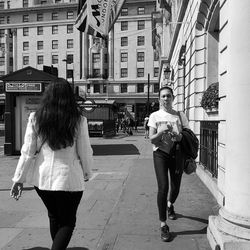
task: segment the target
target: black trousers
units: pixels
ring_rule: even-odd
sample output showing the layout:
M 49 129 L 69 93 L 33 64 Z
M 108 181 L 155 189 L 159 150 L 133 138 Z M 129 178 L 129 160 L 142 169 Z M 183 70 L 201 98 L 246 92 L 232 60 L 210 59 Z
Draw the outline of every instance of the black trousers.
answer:
M 48 211 L 48 215 L 50 224 L 50 231 L 53 242 L 51 250 L 63 250 L 67 247 L 72 236 L 76 221 L 76 214 L 78 206 L 82 197 L 83 191 L 72 192 L 64 191 L 51 191 L 41 190 L 35 187 L 35 189 L 45 205 Z
M 176 173 L 175 162 L 175 158 L 174 158 L 170 155 L 158 149 L 158 150 L 154 151 L 153 153 L 153 157 L 154 165 L 157 181 L 158 187 L 157 202 L 159 214 L 159 217 L 160 221 L 166 221 L 167 217 L 167 202 L 168 200 L 173 204 L 176 200 L 178 196 L 180 188 L 182 173 Z M 169 190 L 169 185 L 170 187 L 170 193 Z

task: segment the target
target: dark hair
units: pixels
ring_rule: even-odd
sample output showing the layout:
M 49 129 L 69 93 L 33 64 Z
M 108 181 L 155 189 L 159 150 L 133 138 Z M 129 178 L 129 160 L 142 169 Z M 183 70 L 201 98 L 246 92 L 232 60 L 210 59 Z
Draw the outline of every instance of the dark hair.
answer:
M 173 91 L 171 87 L 167 86 L 163 86 L 159 89 L 158 96 L 160 99 L 160 94 L 162 90 L 167 89 L 171 92 L 172 96 L 174 97 Z
M 81 117 L 81 112 L 75 100 L 74 94 L 72 89 L 70 85 L 64 78 L 59 78 L 54 81 L 50 83 L 45 91 L 39 108 L 35 114 L 37 130 L 38 135 L 39 135 L 44 143 L 46 141 L 52 150 L 57 150 L 68 146 L 72 146 L 74 142 L 75 133 Z

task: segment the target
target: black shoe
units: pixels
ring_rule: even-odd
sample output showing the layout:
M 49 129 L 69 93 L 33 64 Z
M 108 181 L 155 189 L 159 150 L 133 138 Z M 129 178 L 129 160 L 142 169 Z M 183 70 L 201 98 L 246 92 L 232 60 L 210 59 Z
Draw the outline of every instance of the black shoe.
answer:
M 169 231 L 169 227 L 167 225 L 163 225 L 165 226 L 161 227 L 161 237 L 162 241 L 167 242 L 169 242 L 171 239 L 171 235 Z
M 177 218 L 176 214 L 174 210 L 174 206 L 172 204 L 169 208 L 168 206 L 168 219 L 174 220 L 178 219 Z

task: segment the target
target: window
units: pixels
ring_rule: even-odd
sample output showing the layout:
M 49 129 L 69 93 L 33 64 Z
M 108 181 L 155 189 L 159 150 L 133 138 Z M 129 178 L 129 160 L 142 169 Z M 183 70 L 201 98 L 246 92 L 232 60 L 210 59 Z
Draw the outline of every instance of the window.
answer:
M 5 57 L 0 57 L 0 66 L 6 65 L 5 64 Z
M 37 41 L 37 50 L 42 50 L 43 48 L 43 41 Z
M 154 61 L 158 61 L 159 59 L 159 54 L 155 49 L 154 51 Z
M 29 63 L 29 56 L 23 56 L 23 65 L 28 65 Z
M 28 36 L 29 34 L 29 28 L 28 27 L 24 27 L 23 30 L 23 36 Z
M 5 17 L 4 16 L 0 16 L 0 24 L 4 24 L 5 21 Z
M 103 93 L 106 93 L 107 91 L 107 84 L 104 83 L 103 86 Z
M 52 49 L 58 49 L 58 40 L 52 40 Z
M 159 75 L 159 69 L 160 68 L 156 67 L 154 69 L 154 77 L 158 77 Z
M 43 64 L 43 57 L 44 56 L 40 55 L 38 56 L 37 57 L 37 63 L 38 65 Z
M 23 8 L 29 7 L 28 6 L 28 0 L 23 0 Z
M 13 43 L 9 43 L 9 51 L 12 52 L 13 52 Z
M 138 30 L 141 30 L 145 29 L 145 21 L 143 20 L 139 20 L 138 23 Z
M 60 3 L 62 1 L 60 0 L 55 0 L 55 3 Z
M 73 48 L 74 43 L 73 45 L 73 39 L 67 39 L 67 48 L 70 49 L 68 48 Z
M 5 50 L 5 43 L 0 43 L 0 50 L 3 51 Z
M 43 4 L 47 4 L 47 0 L 41 0 L 41 2 L 39 3 Z
M 94 84 L 94 93 L 100 93 L 100 84 Z
M 25 14 L 27 15 L 23 15 L 23 22 L 29 22 L 29 15 Z
M 2 29 L 0 31 L 0 37 L 5 37 L 5 31 L 6 30 Z
M 108 54 L 106 54 L 108 53 L 104 54 L 104 63 L 108 63 Z
M 68 24 L 67 27 L 67 33 L 73 33 L 73 24 Z
M 57 12 L 53 12 L 52 15 L 52 20 L 58 20 L 58 13 Z
M 74 12 L 72 11 L 68 11 L 67 14 L 67 19 L 74 19 Z
M 154 86 L 154 93 L 158 93 L 159 91 L 159 83 L 155 83 Z
M 128 37 L 121 37 L 121 46 L 128 46 Z
M 100 61 L 100 53 L 93 53 L 92 56 L 92 62 L 95 63 L 101 62 Z
M 121 12 L 121 16 L 127 16 L 128 14 L 128 8 L 122 8 Z
M 126 52 L 122 52 L 121 55 L 121 62 L 127 62 L 128 60 L 128 53 Z
M 43 13 L 38 13 L 37 16 L 37 21 L 43 21 Z
M 121 68 L 121 78 L 124 78 L 128 76 L 128 69 L 126 68 Z
M 29 50 L 29 42 L 25 41 L 27 42 L 23 42 L 23 51 L 25 51 Z
M 11 23 L 10 22 L 10 16 L 7 16 L 7 24 Z
M 43 26 L 38 26 L 37 29 L 37 35 L 43 35 Z
M 144 83 L 138 83 L 137 86 L 137 93 L 143 93 L 144 91 Z
M 4 9 L 4 1 L 0 1 L 0 9 Z
M 73 78 L 74 77 L 74 73 L 73 69 L 69 69 L 68 68 L 66 77 L 69 78 Z
M 98 77 L 100 77 L 100 69 L 93 69 L 93 78 Z
M 137 77 L 144 77 L 144 68 L 137 68 Z
M 121 83 L 121 93 L 126 93 L 127 91 L 127 84 L 125 83 Z
M 145 45 L 145 37 L 143 36 L 138 36 L 137 39 L 137 46 L 141 46 Z
M 52 34 L 58 34 L 58 25 L 53 25 L 52 28 Z
M 137 61 L 140 62 L 144 61 L 144 52 L 137 52 Z
M 58 55 L 52 55 L 52 64 L 58 64 Z
M 90 84 L 87 84 L 87 93 L 90 93 Z
M 9 66 L 11 66 L 12 68 L 13 64 L 13 57 L 8 58 L 10 59 L 9 62 Z
M 121 31 L 128 30 L 128 21 L 122 21 L 121 24 Z
M 137 12 L 138 15 L 142 15 L 145 14 L 145 8 L 143 7 L 138 7 Z
M 73 54 L 68 54 L 67 57 L 68 64 L 70 64 L 74 62 L 74 59 Z

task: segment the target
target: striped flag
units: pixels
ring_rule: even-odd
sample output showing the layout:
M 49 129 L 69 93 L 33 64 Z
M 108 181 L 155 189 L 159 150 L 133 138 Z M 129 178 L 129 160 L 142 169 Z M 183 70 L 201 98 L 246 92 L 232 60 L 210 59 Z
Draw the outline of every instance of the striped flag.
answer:
M 82 32 L 86 32 L 91 35 L 103 37 L 107 36 L 109 32 L 113 26 L 115 22 L 118 17 L 125 0 L 79 0 L 78 5 L 78 15 L 75 24 L 76 28 Z

